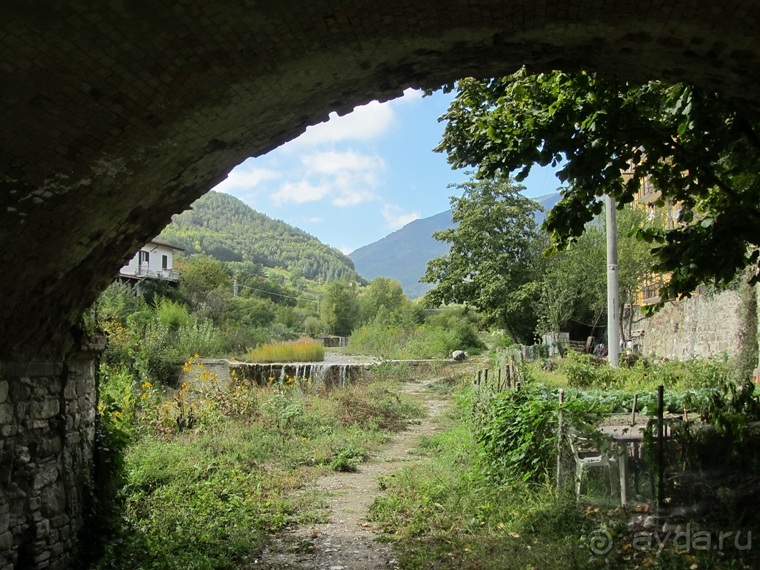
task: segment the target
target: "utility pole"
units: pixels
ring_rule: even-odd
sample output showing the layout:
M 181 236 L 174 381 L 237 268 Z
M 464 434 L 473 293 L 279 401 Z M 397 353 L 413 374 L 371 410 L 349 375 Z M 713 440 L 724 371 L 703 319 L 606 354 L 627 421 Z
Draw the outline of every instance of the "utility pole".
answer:
M 610 366 L 617 367 L 619 362 L 620 347 L 619 332 L 619 295 L 616 214 L 616 205 L 614 200 L 610 195 L 605 195 L 606 228 L 607 238 L 607 285 L 608 317 L 607 321 L 608 353 L 608 362 Z
M 233 282 L 233 297 L 237 297 L 238 295 L 238 282 L 236 277 Z

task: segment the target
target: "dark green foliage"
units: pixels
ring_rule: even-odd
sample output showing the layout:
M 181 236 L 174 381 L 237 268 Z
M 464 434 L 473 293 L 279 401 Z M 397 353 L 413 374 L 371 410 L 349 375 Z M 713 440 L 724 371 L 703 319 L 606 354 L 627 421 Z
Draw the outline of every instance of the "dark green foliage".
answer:
M 130 428 L 131 415 L 130 411 L 132 386 L 130 375 L 122 373 L 108 374 L 108 366 L 101 366 L 98 378 L 99 403 L 96 421 L 93 457 L 92 482 L 87 488 L 84 525 L 81 535 L 78 564 L 85 567 L 101 557 L 109 543 L 113 543 L 118 534 L 121 513 L 124 503 L 124 497 L 121 490 L 127 479 L 125 456 L 127 448 L 132 441 L 132 434 Z
M 490 402 L 487 420 L 482 422 L 477 437 L 483 453 L 485 468 L 494 479 L 501 481 L 516 476 L 527 482 L 544 483 L 550 479 L 552 466 L 556 459 L 557 413 L 558 401 L 551 390 L 544 389 L 540 390 L 520 389 L 522 390 L 504 392 L 494 397 Z
M 212 191 L 195 202 L 191 209 L 174 217 L 172 223 L 160 234 L 162 239 L 183 247 L 188 255 L 201 253 L 226 262 L 248 262 L 270 268 L 280 267 L 293 271 L 298 270 L 302 276 L 308 279 L 329 281 L 345 277 L 356 278 L 353 262 L 337 250 L 319 242 L 316 238 L 279 220 L 275 220 L 252 209 L 239 200 L 229 195 Z
M 662 206 L 668 200 L 680 208 L 679 223 L 674 229 L 642 229 L 638 235 L 652 244 L 658 272 L 672 272 L 672 278 L 661 290 L 662 303 L 689 294 L 704 281 L 725 286 L 749 264 L 757 270 L 758 253 L 751 248 L 760 244 L 760 142 L 758 123 L 716 95 L 682 84 L 670 85 L 659 82 L 638 85 L 582 73 L 556 72 L 532 75 L 523 69 L 509 76 L 483 81 L 469 79 L 459 82 L 456 98 L 443 118 L 448 122 L 439 150 L 448 152 L 449 162 L 456 167 L 477 167 L 479 176 L 488 178 L 519 169 L 517 180 L 522 180 L 533 164 L 562 164 L 557 175 L 566 185 L 562 199 L 545 221 L 558 249 L 566 247 L 603 208 L 598 197 L 608 193 L 621 205 L 635 200 L 642 181 L 648 176 L 661 195 L 656 204 Z M 620 174 L 634 165 L 633 175 L 625 180 Z
M 527 340 L 532 336 L 536 322 L 534 303 L 539 292 L 543 263 L 541 254 L 544 244 L 534 219 L 537 204 L 521 195 L 522 186 L 516 184 L 507 176 L 499 176 L 493 180 L 469 181 L 456 187 L 464 192 L 461 198 L 452 198 L 453 219 L 459 226 L 435 234 L 436 239 L 452 243 L 448 254 L 430 261 L 423 280 L 437 285 L 424 297 L 430 305 L 457 303 L 470 305 L 478 309 L 491 324 L 508 331 L 514 339 Z
M 374 319 L 381 307 L 383 307 L 388 311 L 393 312 L 400 311 L 410 304 L 402 289 L 401 285 L 398 281 L 392 280 L 386 277 L 377 277 L 371 281 L 367 288 L 359 298 L 359 303 L 361 319 L 362 323 L 369 323 Z
M 322 319 L 328 333 L 338 335 L 349 335 L 358 321 L 358 303 L 355 288 L 346 281 L 335 281 L 325 286 L 325 294 L 321 301 L 321 311 Z

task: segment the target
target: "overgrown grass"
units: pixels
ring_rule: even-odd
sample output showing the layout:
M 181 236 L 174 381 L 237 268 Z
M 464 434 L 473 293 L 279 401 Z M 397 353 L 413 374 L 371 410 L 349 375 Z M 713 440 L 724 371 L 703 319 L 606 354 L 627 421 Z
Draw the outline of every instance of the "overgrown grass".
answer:
M 478 448 L 473 427 L 469 422 L 469 397 L 451 420 L 447 430 L 423 440 L 420 451 L 430 459 L 420 466 L 404 469 L 381 480 L 387 494 L 375 500 L 371 508 L 371 518 L 380 524 L 387 540 L 395 541 L 401 567 L 408 569 L 430 568 L 499 570 L 507 568 L 585 568 L 588 557 L 578 550 L 577 532 L 583 528 L 585 523 L 582 513 L 567 496 L 557 494 L 548 486 L 532 487 L 513 480 L 507 484 L 495 484 L 478 467 Z
M 734 383 L 741 380 L 738 376 L 736 368 L 729 358 L 694 359 L 686 361 L 654 360 L 647 358 L 640 358 L 631 366 L 624 366 L 613 368 L 607 365 L 605 360 L 568 350 L 567 356 L 560 363 L 560 370 L 566 376 L 568 385 L 575 388 L 627 389 L 655 390 L 661 384 L 668 390 L 682 391 L 690 389 L 716 387 L 729 382 Z
M 401 567 L 407 569 L 447 569 L 492 570 L 536 568 L 559 569 L 612 568 L 644 568 L 653 567 L 684 570 L 699 568 L 755 568 L 760 560 L 756 552 L 745 549 L 730 548 L 685 549 L 675 538 L 675 531 L 653 535 L 661 529 L 642 531 L 641 523 L 648 514 L 645 506 L 628 509 L 599 507 L 576 501 L 572 492 L 557 491 L 550 478 L 523 480 L 519 461 L 497 478 L 488 466 L 495 454 L 520 452 L 516 445 L 511 449 L 505 440 L 502 451 L 482 446 L 482 434 L 493 428 L 473 422 L 474 389 L 460 384 L 457 411 L 450 417 L 447 429 L 423 441 L 419 451 L 428 456 L 428 461 L 402 470 L 381 480 L 386 493 L 372 504 L 370 517 L 380 525 L 386 539 L 394 542 Z M 714 544 L 722 530 L 743 530 L 741 546 L 747 546 L 747 521 L 735 520 L 730 528 L 725 523 L 703 517 L 690 523 L 691 532 L 710 533 Z M 531 394 L 505 413 L 504 422 L 523 427 L 522 441 L 529 442 L 532 435 L 541 440 L 546 434 L 532 426 L 531 417 L 511 421 L 505 415 L 522 413 L 530 407 Z M 530 465 L 533 455 L 529 445 L 523 449 L 524 465 Z M 537 415 L 545 415 L 546 411 L 538 409 Z M 656 539 L 665 540 L 662 547 Z
M 206 371 L 200 388 L 182 388 L 170 395 L 153 387 L 139 386 L 135 398 L 124 400 L 125 388 L 119 376 L 103 401 L 109 403 L 108 418 L 122 422 L 128 416 L 147 425 L 130 430 L 136 437 L 125 458 L 124 481 L 120 506 L 120 531 L 108 545 L 96 569 L 220 569 L 248 567 L 261 549 L 265 535 L 289 525 L 318 521 L 324 517 L 323 498 L 314 490 L 313 481 L 328 470 L 351 470 L 388 437 L 388 432 L 423 414 L 420 407 L 399 394 L 394 379 L 384 375 L 333 391 L 325 398 L 296 384 L 258 388 L 233 381 L 223 390 Z M 175 417 L 161 409 L 185 409 L 185 415 Z M 178 419 L 190 417 L 191 410 L 196 423 L 180 425 Z M 158 417 L 174 417 L 173 430 Z M 204 375 L 196 361 L 185 365 Z M 131 401 L 135 405 L 130 413 L 124 407 Z M 199 400 L 203 403 L 193 408 L 190 402 Z
M 325 349 L 323 345 L 310 338 L 304 337 L 294 341 L 270 343 L 265 344 L 253 349 L 248 352 L 248 359 L 254 362 L 269 363 L 304 362 L 320 362 L 324 360 Z

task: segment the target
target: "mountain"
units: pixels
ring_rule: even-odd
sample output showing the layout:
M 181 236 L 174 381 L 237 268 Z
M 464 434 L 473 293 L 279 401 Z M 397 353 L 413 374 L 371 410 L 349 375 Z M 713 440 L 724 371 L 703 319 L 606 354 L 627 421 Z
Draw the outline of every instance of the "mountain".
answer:
M 428 260 L 447 254 L 449 250 L 449 243 L 437 241 L 432 237 L 434 232 L 451 228 L 455 226 L 452 220 L 452 211 L 448 210 L 430 217 L 416 220 L 376 242 L 362 247 L 349 254 L 359 274 L 370 280 L 381 276 L 398 280 L 402 285 L 404 292 L 411 298 L 419 297 L 432 288 L 432 284 L 419 282 L 426 269 Z M 545 215 L 560 199 L 560 194 L 554 193 L 533 199 L 545 210 L 536 212 L 536 219 L 539 224 L 543 222 Z
M 356 274 L 353 262 L 338 250 L 320 242 L 317 238 L 280 220 L 273 219 L 256 211 L 238 199 L 227 194 L 211 191 L 192 204 L 191 209 L 174 216 L 159 238 L 183 248 L 189 253 L 202 253 L 223 261 L 249 261 L 270 268 L 282 268 L 292 272 L 299 272 L 307 279 L 329 281 Z

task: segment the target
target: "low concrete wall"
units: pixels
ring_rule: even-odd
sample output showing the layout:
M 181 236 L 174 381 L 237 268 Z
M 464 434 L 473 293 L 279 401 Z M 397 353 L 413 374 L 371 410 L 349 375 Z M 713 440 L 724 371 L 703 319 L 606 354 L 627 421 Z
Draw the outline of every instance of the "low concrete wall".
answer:
M 71 567 L 79 530 L 82 526 L 86 487 L 91 481 L 96 411 L 96 352 L 83 351 L 70 356 L 64 361 L 24 361 L 0 362 L 0 569 L 62 569 Z

